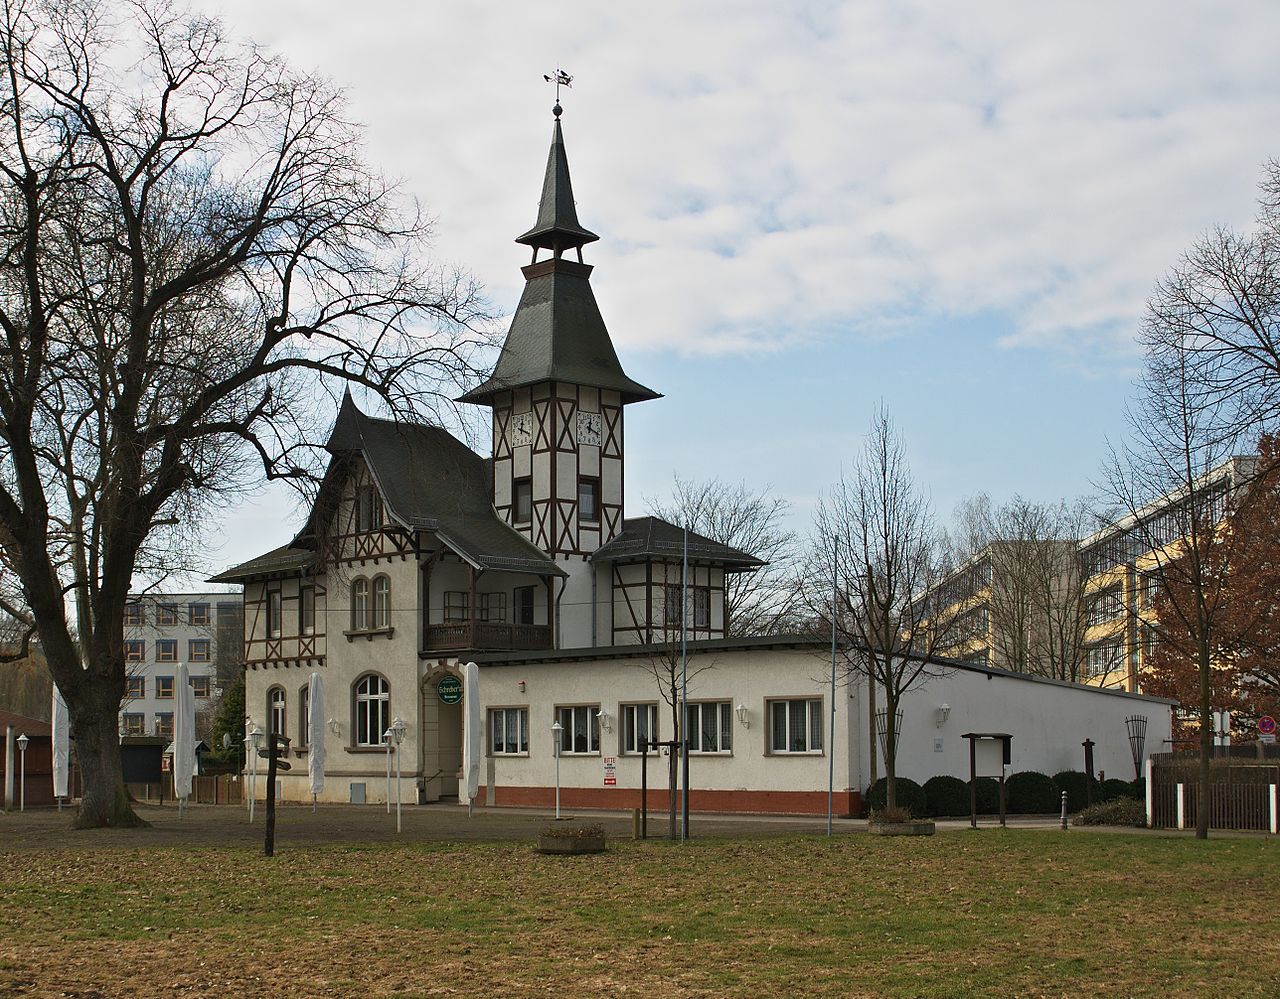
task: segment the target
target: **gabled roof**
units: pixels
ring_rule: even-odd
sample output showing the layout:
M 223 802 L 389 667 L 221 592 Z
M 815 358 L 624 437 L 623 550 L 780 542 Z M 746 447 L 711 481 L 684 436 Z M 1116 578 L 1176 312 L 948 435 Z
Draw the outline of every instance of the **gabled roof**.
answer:
M 565 572 L 531 542 L 500 519 L 489 500 L 490 484 L 486 461 L 444 429 L 423 424 L 377 419 L 362 413 L 347 394 L 326 447 L 335 457 L 307 523 L 292 543 L 214 577 L 214 581 L 241 581 L 252 575 L 297 569 L 314 561 L 317 512 L 340 486 L 342 476 L 353 454 L 361 454 L 379 488 L 387 515 L 408 531 L 434 531 L 441 541 L 468 563 L 481 569 L 564 576 Z
M 526 285 L 492 376 L 480 385 L 457 400 L 491 405 L 494 393 L 539 383 L 559 381 L 618 391 L 625 404 L 659 398 L 659 394 L 628 377 L 623 371 L 589 282 L 591 266 L 562 259 L 552 259 L 523 267 Z
M 591 556 L 593 561 L 643 560 L 653 558 L 681 560 L 683 556 L 685 542 L 683 529 L 659 518 L 651 516 L 625 520 L 621 532 Z M 767 563 L 751 555 L 690 531 L 688 535 L 688 554 L 691 561 L 710 562 L 722 565 L 728 571 L 747 571 L 762 567 Z

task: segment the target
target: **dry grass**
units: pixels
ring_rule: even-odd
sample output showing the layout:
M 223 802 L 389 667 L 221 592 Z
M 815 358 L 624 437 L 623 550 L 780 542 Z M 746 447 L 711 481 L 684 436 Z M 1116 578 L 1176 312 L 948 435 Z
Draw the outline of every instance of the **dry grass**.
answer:
M 616 842 L 604 856 L 565 858 L 537 856 L 529 842 L 306 847 L 267 860 L 246 848 L 118 850 L 28 849 L 0 856 L 0 995 L 73 996 L 649 996 L 1111 996 L 1274 995 L 1280 945 L 1271 921 L 1277 908 L 1276 843 L 1259 839 L 1197 842 L 1181 838 L 986 830 L 915 839 L 864 837 L 697 841 L 687 844 Z

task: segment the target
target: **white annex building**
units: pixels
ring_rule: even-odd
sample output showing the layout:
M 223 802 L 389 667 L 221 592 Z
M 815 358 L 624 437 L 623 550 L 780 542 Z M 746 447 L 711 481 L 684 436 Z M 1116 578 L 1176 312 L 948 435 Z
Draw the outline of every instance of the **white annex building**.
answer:
M 855 815 L 873 767 L 865 685 L 839 685 L 832 725 L 828 647 L 802 638 L 726 638 L 724 576 L 760 567 L 757 558 L 693 534 L 688 537 L 688 597 L 682 607 L 683 532 L 657 518 L 624 517 L 625 407 L 660 397 L 624 374 L 594 297 L 581 248 L 599 238 L 578 223 L 557 107 L 537 222 L 517 240 L 533 250 L 524 291 L 492 376 L 459 400 L 492 410 L 492 457 L 481 457 L 443 429 L 372 418 L 346 397 L 327 443 L 331 463 L 306 523 L 289 543 L 214 578 L 244 585 L 246 701 L 250 721 L 291 737 L 294 768 L 279 778 L 283 798 L 308 801 L 309 676 L 319 671 L 324 685 L 325 800 L 382 802 L 387 794 L 383 733 L 399 718 L 404 801 L 458 798 L 468 697 L 479 700 L 484 749 L 476 804 L 551 805 L 558 760 L 565 805 L 630 808 L 640 804 L 640 742 L 674 739 L 674 713 L 657 682 L 686 628 L 689 651 L 690 804 L 695 809 L 825 813 L 829 765 L 833 762 L 837 812 Z M 1170 734 L 1169 702 L 1043 680 L 970 665 L 948 664 L 904 699 L 898 773 L 921 782 L 939 773 L 968 777 L 967 731 L 1012 735 L 1010 771 L 1081 769 L 1083 740 L 1093 739 L 1095 767 L 1120 778 L 1134 774 L 1125 718 L 1147 717 L 1146 752 L 1161 751 Z M 665 775 L 650 757 L 650 806 L 665 805 Z M 463 689 L 464 663 L 479 663 L 479 687 Z

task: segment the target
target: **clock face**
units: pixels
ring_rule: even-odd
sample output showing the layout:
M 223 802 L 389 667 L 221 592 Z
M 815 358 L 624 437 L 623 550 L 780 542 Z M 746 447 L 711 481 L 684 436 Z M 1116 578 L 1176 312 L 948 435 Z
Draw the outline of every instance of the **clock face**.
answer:
M 577 439 L 579 444 L 599 446 L 602 441 L 601 414 L 579 411 L 577 415 Z
M 513 414 L 509 431 L 510 445 L 514 447 L 531 445 L 533 441 L 533 417 L 531 412 Z

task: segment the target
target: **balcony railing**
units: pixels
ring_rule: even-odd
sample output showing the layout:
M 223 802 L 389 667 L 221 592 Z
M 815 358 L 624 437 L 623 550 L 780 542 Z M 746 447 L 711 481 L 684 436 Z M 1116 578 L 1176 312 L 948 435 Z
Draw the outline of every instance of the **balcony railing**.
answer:
M 510 650 L 539 650 L 551 648 L 551 627 L 544 625 L 529 625 L 494 623 L 475 621 L 461 621 L 442 624 L 431 624 L 426 627 L 424 642 L 424 651 L 436 651 L 469 649 Z

